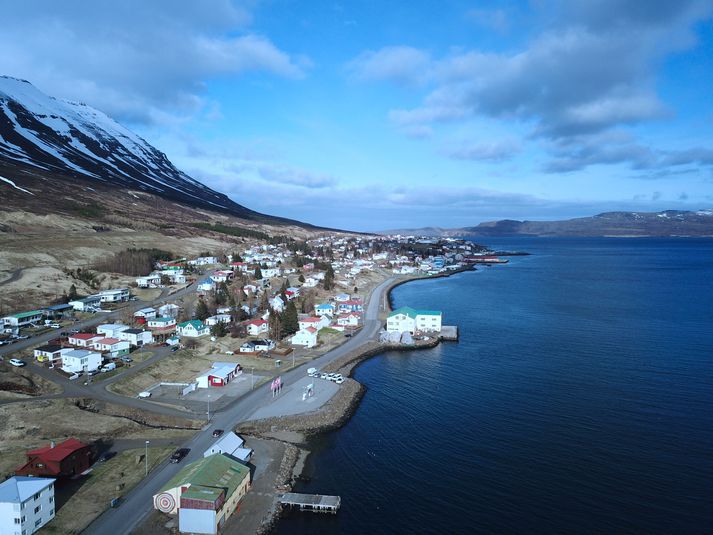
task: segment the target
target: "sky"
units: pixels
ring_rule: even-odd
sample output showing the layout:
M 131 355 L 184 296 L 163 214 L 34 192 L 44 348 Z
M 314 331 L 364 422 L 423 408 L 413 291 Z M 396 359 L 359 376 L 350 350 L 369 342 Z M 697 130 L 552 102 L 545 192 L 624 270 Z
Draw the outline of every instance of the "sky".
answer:
M 0 73 L 26 79 L 50 95 L 85 102 L 111 115 L 161 150 L 182 170 L 251 209 L 325 226 L 357 230 L 378 230 L 429 226 L 460 227 L 498 219 L 560 219 L 616 210 L 700 209 L 713 207 L 713 0 L 533 0 L 529 1 L 423 0 L 357 0 L 340 2 L 284 0 L 138 0 L 108 1 L 0 0 L 4 20 L 0 40 Z

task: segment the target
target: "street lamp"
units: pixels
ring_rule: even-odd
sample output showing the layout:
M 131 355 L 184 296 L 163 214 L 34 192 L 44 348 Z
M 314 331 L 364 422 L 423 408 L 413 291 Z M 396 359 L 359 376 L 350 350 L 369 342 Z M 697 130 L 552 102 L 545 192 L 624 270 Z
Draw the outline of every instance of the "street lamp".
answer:
M 145 442 L 145 477 L 147 476 L 148 472 L 148 446 L 150 442 L 151 441 L 147 440 Z
M 210 421 L 210 394 L 208 394 L 207 397 L 207 411 L 208 421 Z
M 251 367 L 251 391 L 254 387 L 254 367 Z

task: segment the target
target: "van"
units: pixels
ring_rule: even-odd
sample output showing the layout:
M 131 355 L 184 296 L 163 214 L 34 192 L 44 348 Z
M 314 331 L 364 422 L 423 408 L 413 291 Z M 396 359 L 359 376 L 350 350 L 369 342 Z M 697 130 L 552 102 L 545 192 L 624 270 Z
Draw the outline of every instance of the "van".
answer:
M 104 364 L 106 365 L 102 366 L 101 371 L 103 373 L 111 371 L 116 369 L 116 364 L 112 362 L 113 363 Z

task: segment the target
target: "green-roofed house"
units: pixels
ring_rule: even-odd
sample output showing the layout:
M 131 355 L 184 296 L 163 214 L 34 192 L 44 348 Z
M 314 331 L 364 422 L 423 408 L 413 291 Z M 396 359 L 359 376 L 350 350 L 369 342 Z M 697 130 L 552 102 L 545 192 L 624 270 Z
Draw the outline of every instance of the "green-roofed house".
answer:
M 19 313 L 8 316 L 2 318 L 2 322 L 4 329 L 12 330 L 29 325 L 39 323 L 43 320 L 45 313 L 43 310 L 36 310 L 32 311 Z
M 189 464 L 168 482 L 153 498 L 154 508 L 168 514 L 178 514 L 180 532 L 215 534 L 221 529 L 247 492 L 250 486 L 250 468 L 225 455 L 218 453 Z
M 397 332 L 401 333 L 409 331 L 413 335 L 416 331 L 425 332 L 441 332 L 442 320 L 442 312 L 438 311 L 424 310 L 419 310 L 408 307 L 402 307 L 390 313 L 387 319 L 387 332 Z
M 195 338 L 205 336 L 210 334 L 210 330 L 209 327 L 199 320 L 191 320 L 177 324 L 177 333 L 179 336 Z

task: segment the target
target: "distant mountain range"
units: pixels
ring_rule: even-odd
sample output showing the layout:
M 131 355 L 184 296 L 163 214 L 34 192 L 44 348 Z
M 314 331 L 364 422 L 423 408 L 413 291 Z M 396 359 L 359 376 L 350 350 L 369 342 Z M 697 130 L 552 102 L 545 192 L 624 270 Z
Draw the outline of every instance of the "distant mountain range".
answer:
M 607 212 L 595 216 L 556 221 L 532 221 L 502 220 L 482 223 L 474 227 L 452 228 L 429 227 L 414 229 L 385 230 L 382 234 L 398 234 L 447 237 L 548 236 L 594 237 L 601 236 L 632 237 L 704 236 L 713 236 L 713 210 L 685 211 L 668 210 L 661 212 Z
M 143 139 L 102 112 L 85 104 L 57 99 L 44 94 L 27 81 L 0 75 L 0 192 L 26 192 L 40 193 L 54 181 L 82 182 L 93 181 L 101 185 L 103 190 L 109 187 L 146 192 L 193 207 L 211 210 L 250 220 L 268 223 L 298 223 L 293 221 L 264 215 L 236 203 L 226 196 L 213 190 L 176 168 L 165 155 Z

